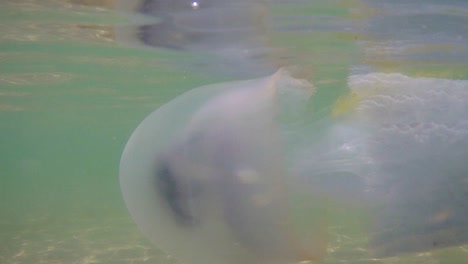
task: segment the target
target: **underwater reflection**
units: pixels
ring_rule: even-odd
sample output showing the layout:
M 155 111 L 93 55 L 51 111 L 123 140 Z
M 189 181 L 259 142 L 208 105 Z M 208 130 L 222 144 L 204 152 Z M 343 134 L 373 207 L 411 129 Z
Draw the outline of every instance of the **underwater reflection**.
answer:
M 375 14 L 369 17 L 363 24 L 363 31 L 369 36 L 359 42 L 366 54 L 366 60 L 373 65 L 384 71 L 408 72 L 414 75 L 447 78 L 466 78 L 466 64 L 468 60 L 468 7 L 464 0 L 451 0 L 443 1 L 429 0 L 425 1 L 411 0 L 406 1 L 400 0 L 391 1 L 387 0 L 361 0 L 364 5 L 373 10 Z
M 243 0 L 239 1 L 217 0 L 178 0 L 174 1 L 164 0 L 122 1 L 116 2 L 116 8 L 126 14 L 135 21 L 132 25 L 116 27 L 116 36 L 119 41 L 129 43 L 137 43 L 141 45 L 159 48 L 164 48 L 191 52 L 200 57 L 197 63 L 186 69 L 192 71 L 199 70 L 200 67 L 237 77 L 258 77 L 273 73 L 275 69 L 267 59 L 267 55 L 269 51 L 267 35 L 268 19 L 268 1 L 262 0 Z

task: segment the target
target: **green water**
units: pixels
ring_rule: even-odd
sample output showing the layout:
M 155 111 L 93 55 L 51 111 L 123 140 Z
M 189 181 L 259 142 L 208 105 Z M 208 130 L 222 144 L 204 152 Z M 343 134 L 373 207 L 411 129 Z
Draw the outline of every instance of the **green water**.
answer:
M 113 37 L 113 26 L 125 22 L 124 18 L 104 7 L 73 4 L 79 1 L 1 1 L 0 6 L 0 204 L 0 263 L 174 263 L 172 258 L 159 251 L 143 237 L 131 220 L 122 200 L 118 179 L 118 166 L 121 153 L 129 136 L 142 119 L 159 106 L 185 91 L 198 86 L 225 80 L 220 76 L 180 72 L 169 66 L 171 61 L 181 55 L 172 52 L 128 47 L 116 42 Z M 272 37 L 275 44 L 294 43 L 296 53 L 307 54 L 296 62 L 312 66 L 311 78 L 319 89 L 312 102 L 317 109 L 323 109 L 344 92 L 349 66 L 359 54 L 352 36 L 336 32 L 299 35 L 285 32 Z M 364 250 L 365 242 L 359 234 L 363 226 L 359 212 L 349 212 L 337 209 L 332 227 L 328 263 L 462 263 L 467 256 L 467 248 L 459 248 L 381 261 L 366 258 Z M 351 1 L 317 1 L 315 11 L 338 17 L 352 17 L 348 11 Z M 297 12 L 285 9 L 276 12 Z
M 105 34 L 111 34 L 112 25 L 123 20 L 109 10 L 71 5 L 65 2 L 28 2 L 22 3 L 14 1 L 0 4 L 1 34 L 0 41 L 0 120 L 2 131 L 0 138 L 1 154 L 0 175 L 0 263 L 93 263 L 94 259 L 106 263 L 158 263 L 166 257 L 155 250 L 141 235 L 131 221 L 121 198 L 118 180 L 118 166 L 121 153 L 130 133 L 144 117 L 163 103 L 190 88 L 207 82 L 206 78 L 191 76 L 182 79 L 164 67 L 164 60 L 170 59 L 170 55 L 128 48 L 117 44 Z

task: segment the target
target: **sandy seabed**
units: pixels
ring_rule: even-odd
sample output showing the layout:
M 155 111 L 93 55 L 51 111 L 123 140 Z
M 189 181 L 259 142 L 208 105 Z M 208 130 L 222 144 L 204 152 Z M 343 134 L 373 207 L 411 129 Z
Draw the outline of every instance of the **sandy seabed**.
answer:
M 172 257 L 159 250 L 148 241 L 139 231 L 129 217 L 109 217 L 105 218 L 87 217 L 54 217 L 46 215 L 38 217 L 32 217 L 18 221 L 12 221 L 0 220 L 0 263 L 5 264 L 89 264 L 93 263 L 130 264 L 148 263 L 155 264 L 183 264 Z M 352 236 L 343 235 L 344 231 L 339 227 L 331 227 L 326 259 L 317 263 L 324 264 L 418 264 L 463 264 L 468 257 L 468 246 L 464 246 L 433 252 L 422 253 L 384 259 L 373 259 L 368 257 L 365 247 L 365 239 Z
M 111 218 L 107 219 L 83 218 L 58 218 L 47 216 L 27 219 L 24 223 L 0 222 L 0 263 L 9 264 L 36 264 L 40 263 L 55 264 L 79 264 L 102 263 L 122 264 L 153 263 L 177 263 L 174 259 L 159 251 L 142 236 L 134 224 L 128 218 Z

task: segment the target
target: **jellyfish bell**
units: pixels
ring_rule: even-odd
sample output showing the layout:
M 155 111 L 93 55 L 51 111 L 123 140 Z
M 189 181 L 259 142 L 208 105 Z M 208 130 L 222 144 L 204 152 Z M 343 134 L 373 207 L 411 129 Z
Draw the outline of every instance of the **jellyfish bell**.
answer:
M 290 201 L 291 191 L 288 187 L 280 127 L 276 117 L 285 105 L 293 105 L 312 94 L 313 86 L 306 81 L 293 78 L 283 69 L 271 76 L 259 79 L 218 84 L 197 88 L 164 105 L 146 118 L 133 133 L 126 146 L 120 163 L 120 182 L 124 200 L 131 215 L 143 233 L 165 252 L 190 263 L 287 263 L 319 259 L 325 250 L 323 233 L 317 232 L 317 226 L 310 226 L 309 231 L 298 230 Z
M 371 74 L 351 77 L 349 81 L 350 89 L 362 99 L 356 108 L 356 119 L 368 125 L 369 132 L 368 141 L 368 155 L 373 157 L 376 173 L 368 177 L 368 187 L 374 197 L 379 197 L 374 217 L 375 224 L 371 233 L 370 246 L 371 252 L 374 256 L 385 257 L 406 252 L 426 251 L 468 243 L 468 191 L 466 184 L 468 177 L 468 101 L 468 81 L 427 78 L 413 78 L 400 74 Z
M 336 106 L 334 117 L 323 123 L 327 126 L 323 135 L 303 144 L 305 148 L 294 166 L 294 173 L 309 190 L 339 201 L 346 206 L 353 202 L 363 204 L 371 223 L 369 230 L 369 252 L 372 257 L 382 258 L 396 256 L 406 253 L 429 251 L 442 248 L 459 246 L 468 243 L 468 164 L 468 81 L 427 78 L 413 78 L 400 74 L 371 73 L 349 76 L 350 95 Z
M 315 205 L 326 199 L 342 202 L 344 208 L 359 205 L 370 221 L 368 233 L 370 255 L 381 258 L 467 244 L 468 240 L 467 218 L 468 124 L 468 81 L 408 77 L 401 74 L 383 74 L 377 73 L 351 76 L 349 80 L 350 96 L 338 102 L 330 118 L 311 123 L 295 122 L 312 92 L 312 85 L 306 81 L 293 78 L 283 69 L 273 75 L 259 79 L 210 85 L 192 90 L 158 109 L 143 121 L 129 139 L 120 163 L 120 181 L 125 203 L 138 226 L 155 244 L 168 253 L 191 263 L 285 263 L 319 259 L 325 251 L 325 229 Z

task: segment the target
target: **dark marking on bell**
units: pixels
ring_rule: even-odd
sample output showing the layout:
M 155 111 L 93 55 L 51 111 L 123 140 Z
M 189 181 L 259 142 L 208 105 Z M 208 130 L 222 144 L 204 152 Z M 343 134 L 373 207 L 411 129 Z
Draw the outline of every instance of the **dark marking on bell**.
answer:
M 159 164 L 156 171 L 156 186 L 158 194 L 161 196 L 163 202 L 167 207 L 177 223 L 183 226 L 191 226 L 196 222 L 194 217 L 190 211 L 189 204 L 190 195 L 186 193 L 186 192 L 181 186 L 173 172 L 172 172 L 168 163 L 164 162 Z

